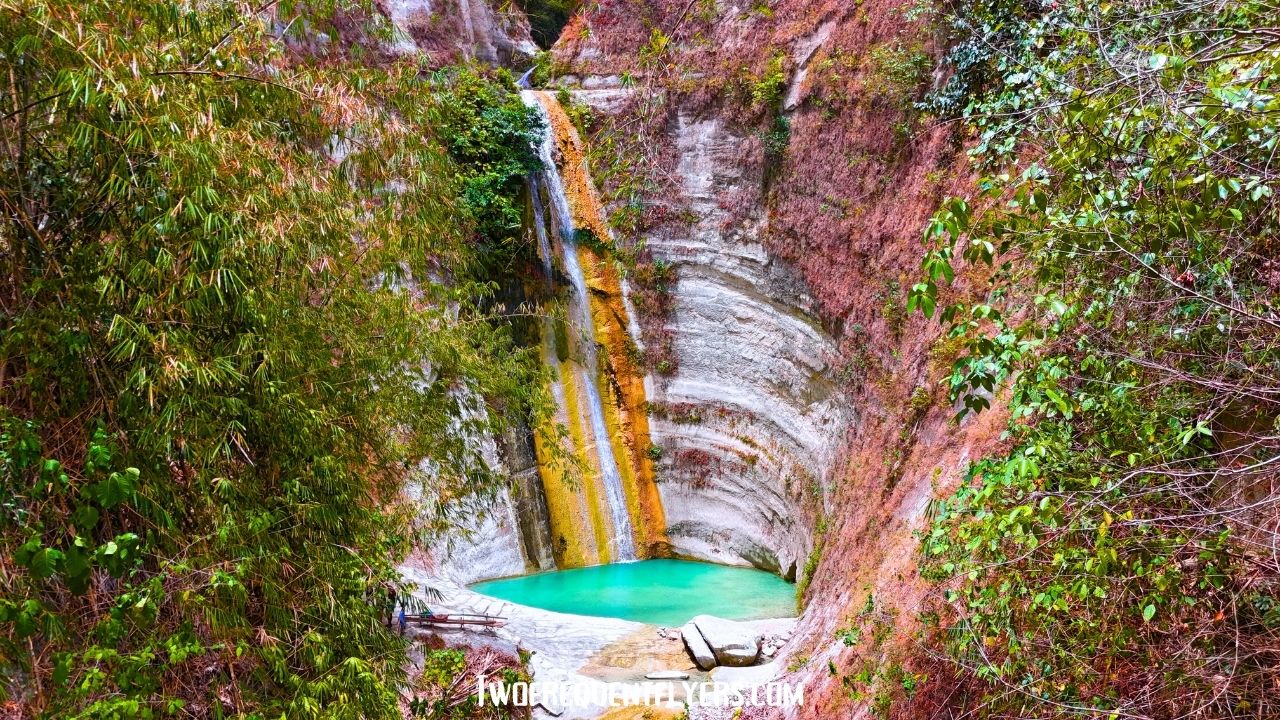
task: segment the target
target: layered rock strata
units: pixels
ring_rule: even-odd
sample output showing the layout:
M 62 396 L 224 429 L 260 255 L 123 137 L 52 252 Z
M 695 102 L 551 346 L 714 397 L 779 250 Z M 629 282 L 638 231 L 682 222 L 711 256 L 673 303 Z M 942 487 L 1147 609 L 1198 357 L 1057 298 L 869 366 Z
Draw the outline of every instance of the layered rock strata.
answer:
M 746 219 L 732 219 L 724 199 L 743 186 L 760 183 L 760 176 L 741 158 L 757 141 L 717 119 L 678 114 L 669 139 L 679 153 L 675 175 L 692 223 L 676 231 L 660 230 L 638 240 L 656 259 L 673 269 L 676 279 L 668 290 L 673 311 L 662 329 L 672 337 L 674 375 L 650 374 L 646 382 L 650 404 L 650 435 L 660 454 L 657 469 L 668 534 L 675 554 L 727 564 L 752 565 L 795 579 L 813 543 L 813 519 L 801 513 L 824 495 L 824 483 L 834 465 L 840 440 L 854 416 L 841 394 L 830 363 L 838 348 L 812 311 L 813 302 L 800 279 L 766 249 L 760 239 L 766 222 L 764 208 L 750 209 Z M 626 106 L 625 90 L 587 77 L 573 95 L 605 115 Z

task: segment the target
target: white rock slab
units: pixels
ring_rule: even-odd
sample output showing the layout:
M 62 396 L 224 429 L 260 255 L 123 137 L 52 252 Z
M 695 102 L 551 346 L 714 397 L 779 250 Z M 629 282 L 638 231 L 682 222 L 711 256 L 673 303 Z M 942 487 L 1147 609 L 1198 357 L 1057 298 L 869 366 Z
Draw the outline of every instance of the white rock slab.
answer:
M 748 688 L 765 684 L 774 680 L 782 674 L 784 669 L 777 663 L 770 662 L 748 667 L 718 667 L 711 672 L 711 679 L 716 682 L 724 682 L 739 688 Z
M 680 629 L 681 635 L 686 647 L 700 669 L 708 670 L 716 666 L 717 662 L 715 654 L 704 639 L 701 633 L 691 620 Z
M 754 628 L 732 621 L 709 615 L 698 615 L 691 621 L 714 654 L 717 664 L 723 666 L 740 667 L 754 664 L 759 656 L 760 650 L 760 635 Z

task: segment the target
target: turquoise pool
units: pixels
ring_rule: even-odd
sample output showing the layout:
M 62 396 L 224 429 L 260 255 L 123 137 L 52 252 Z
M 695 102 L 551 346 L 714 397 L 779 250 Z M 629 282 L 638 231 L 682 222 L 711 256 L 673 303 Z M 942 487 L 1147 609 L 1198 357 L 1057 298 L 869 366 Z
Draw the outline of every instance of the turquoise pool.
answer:
M 481 582 L 470 587 L 476 592 L 520 604 L 554 611 L 594 616 L 619 618 L 663 626 L 679 626 L 700 613 L 736 620 L 792 617 L 796 615 L 795 587 L 779 577 L 760 570 L 681 560 L 657 559 L 575 569 Z

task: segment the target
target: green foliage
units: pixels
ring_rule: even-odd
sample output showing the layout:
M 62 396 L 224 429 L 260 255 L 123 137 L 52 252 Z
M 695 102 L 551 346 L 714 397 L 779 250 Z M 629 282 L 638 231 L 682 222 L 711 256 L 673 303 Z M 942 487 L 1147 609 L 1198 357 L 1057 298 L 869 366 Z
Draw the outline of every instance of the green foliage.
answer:
M 819 520 L 815 530 L 815 537 L 813 546 L 799 575 L 796 586 L 796 595 L 798 604 L 802 604 L 806 596 L 808 588 L 821 561 L 826 541 L 826 534 L 829 528 L 827 516 L 823 515 Z
M 796 594 L 798 603 L 803 603 L 809 586 L 821 560 L 824 547 L 824 541 L 820 538 L 815 544 L 807 558 L 796 585 Z
M 751 103 L 757 107 L 773 110 L 779 109 L 787 84 L 786 53 L 777 52 L 772 55 L 767 64 L 764 74 L 754 80 L 750 89 Z
M 565 112 L 581 137 L 589 137 L 589 131 L 593 124 L 594 120 L 590 106 L 574 97 L 566 87 L 560 87 L 556 93 L 558 103 Z
M 908 44 L 898 41 L 892 44 L 875 45 L 867 55 L 867 66 L 863 82 L 864 94 L 873 103 L 894 112 L 899 116 L 889 124 L 899 145 L 906 143 L 914 133 L 919 113 L 918 101 L 926 86 L 934 63 L 932 57 L 926 53 L 919 42 Z
M 586 247 L 602 257 L 610 257 L 616 253 L 616 249 L 611 242 L 601 238 L 590 228 L 576 228 L 574 234 L 574 243 L 580 247 Z
M 885 322 L 894 337 L 900 337 L 906 321 L 906 314 L 901 298 L 901 283 L 896 279 L 892 279 L 885 282 L 884 289 L 878 296 L 882 303 L 881 310 Z
M 911 699 L 927 678 L 926 674 L 910 672 L 884 648 L 895 628 L 896 610 L 878 609 L 873 593 L 868 593 L 863 608 L 847 627 L 837 631 L 836 635 L 846 647 L 858 648 L 859 652 L 851 672 L 842 672 L 833 660 L 829 666 L 830 673 L 839 678 L 841 686 L 850 699 L 867 703 L 874 717 L 888 718 L 894 703 Z
M 985 125 L 990 119 L 997 123 L 1005 122 L 1003 118 L 990 118 L 973 104 L 989 89 L 1029 69 L 1021 63 L 1025 57 L 1036 54 L 1052 36 L 1044 31 L 1043 19 L 1058 3 L 1017 0 L 949 0 L 938 4 L 948 25 L 950 48 L 943 61 L 953 70 L 946 84 L 926 97 L 919 105 L 922 110 L 941 118 L 965 117 L 979 126 Z M 916 16 L 932 15 L 934 7 L 917 7 L 912 9 Z
M 49 1 L 0 4 L 0 206 L 0 308 L 4 331 L 0 335 L 0 691 L 23 717 L 75 718 L 228 717 L 397 718 L 406 646 L 382 623 L 414 533 L 449 526 L 461 508 L 445 501 L 427 510 L 402 502 L 405 483 L 419 483 L 424 498 L 483 497 L 499 485 L 468 438 L 504 428 L 539 400 L 535 358 L 512 348 L 507 329 L 483 310 L 491 290 L 480 254 L 506 240 L 502 212 L 511 176 L 527 166 L 529 126 L 510 91 L 474 77 L 429 78 L 412 62 L 362 67 L 336 42 L 327 57 L 301 56 L 272 39 L 272 23 L 238 3 Z M 320 2 L 290 28 L 328 28 Z M 498 208 L 475 204 L 478 185 Z M 297 8 L 277 6 L 278 20 L 288 20 Z
M 529 75 L 528 81 L 531 86 L 537 88 L 543 88 L 550 87 L 557 78 L 569 71 L 569 67 L 563 62 L 558 62 L 553 54 L 548 49 L 537 53 L 532 58 L 533 62 L 532 71 Z
M 407 705 L 412 717 L 427 720 L 509 720 L 529 717 L 528 708 L 508 704 L 498 705 L 487 698 L 483 706 L 474 690 L 477 678 L 484 678 L 486 685 L 502 683 L 528 682 L 530 678 L 525 670 L 528 658 L 523 651 L 518 659 L 500 656 L 491 649 L 455 648 L 427 649 L 423 651 L 420 674 L 413 681 L 412 695 Z
M 926 230 L 925 277 L 910 290 L 910 307 L 932 316 L 958 262 L 991 269 L 986 297 L 940 308 L 940 316 L 964 348 L 950 375 L 952 398 L 964 400 L 961 415 L 989 407 L 994 393 L 1011 377 L 1009 449 L 974 463 L 968 483 L 942 505 L 924 542 L 928 577 L 943 583 L 950 618 L 944 648 L 977 687 L 983 713 L 1006 716 L 1264 717 L 1276 713 L 1274 689 L 1280 681 L 1280 625 L 1271 611 L 1280 596 L 1280 565 L 1259 547 L 1274 547 L 1275 462 L 1280 455 L 1276 377 L 1280 377 L 1277 310 L 1275 170 L 1272 163 L 1280 137 L 1280 55 L 1253 40 L 1253 29 L 1275 17 L 1273 4 L 1249 2 L 1220 7 L 1171 1 L 1135 6 L 1064 3 L 1034 20 L 1003 4 L 959 13 L 957 22 L 990 30 L 992 7 L 1017 14 L 1011 56 L 984 66 L 986 91 L 970 100 L 983 141 L 976 150 L 987 163 L 1006 162 L 1020 139 L 1039 147 L 1036 163 L 982 180 L 981 214 L 963 200 L 949 201 Z
M 765 150 L 766 162 L 775 163 L 783 157 L 790 142 L 791 132 L 790 120 L 787 116 L 779 114 L 774 117 L 768 130 L 762 132 L 761 136 Z
M 769 58 L 764 73 L 757 77 L 749 77 L 744 80 L 747 98 L 753 110 L 764 115 L 768 122 L 758 132 L 764 148 L 765 172 L 765 186 L 769 185 L 777 174 L 791 139 L 791 121 L 784 113 L 783 103 L 788 79 L 785 52 L 774 52 Z
M 540 115 L 533 108 L 527 107 L 513 90 L 515 83 L 506 71 L 489 72 L 475 67 L 445 69 L 434 74 L 430 88 L 437 113 L 433 130 L 456 163 L 461 187 L 459 207 L 473 219 L 472 235 L 482 246 L 479 255 L 486 263 L 490 273 L 496 276 L 508 275 L 525 246 L 522 230 L 524 206 L 521 197 L 525 179 L 539 167 L 538 157 L 528 149 L 539 142 L 543 131 Z
M 873 47 L 867 56 L 868 68 L 865 85 L 874 99 L 900 111 L 906 112 L 911 110 L 913 101 L 918 97 L 933 65 L 932 60 L 919 43 L 908 45 L 899 42 L 892 44 L 883 44 Z
M 639 50 L 639 62 L 642 67 L 652 67 L 658 64 L 670 48 L 671 38 L 658 27 L 652 27 L 648 42 Z
M 862 630 L 858 627 L 849 627 L 837 631 L 836 634 L 837 639 L 840 639 L 845 646 L 850 647 L 856 646 L 860 642 Z

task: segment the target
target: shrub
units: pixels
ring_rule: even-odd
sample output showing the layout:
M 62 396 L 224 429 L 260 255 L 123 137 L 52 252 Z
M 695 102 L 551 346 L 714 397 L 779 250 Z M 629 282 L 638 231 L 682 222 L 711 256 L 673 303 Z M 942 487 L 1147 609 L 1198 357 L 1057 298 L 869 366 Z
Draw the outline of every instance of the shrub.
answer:
M 969 105 L 981 114 L 978 159 L 996 167 L 1015 159 L 1018 138 L 1043 152 L 1017 172 L 1002 172 L 981 181 L 980 214 L 960 198 L 945 204 L 926 229 L 924 276 L 911 290 L 911 304 L 928 316 L 937 311 L 938 285 L 951 282 L 960 261 L 993 273 L 986 296 L 940 309 L 962 349 L 950 373 L 951 399 L 963 401 L 962 415 L 988 408 L 998 387 L 1010 379 L 1008 446 L 972 464 L 965 484 L 941 506 L 924 543 L 927 577 L 944 585 L 939 604 L 949 625 L 939 644 L 977 689 L 975 714 L 1050 717 L 1097 715 L 1227 717 L 1275 714 L 1274 688 L 1280 680 L 1280 564 L 1255 552 L 1280 540 L 1276 526 L 1258 511 L 1277 502 L 1275 474 L 1262 481 L 1253 473 L 1280 458 L 1279 405 L 1271 389 L 1280 371 L 1275 312 L 1278 284 L 1265 269 L 1274 264 L 1277 216 L 1273 189 L 1280 177 L 1271 163 L 1280 133 L 1280 58 L 1250 41 L 1248 29 L 1269 21 L 1269 9 L 1253 2 L 1218 8 L 1170 1 L 1119 6 L 1061 2 L 1027 27 L 1028 41 L 990 69 L 1001 73 Z M 987 28 L 989 5 L 981 4 L 979 17 L 960 17 L 971 28 Z
M 751 103 L 758 108 L 774 112 L 779 111 L 787 85 L 786 53 L 777 52 L 772 55 L 768 61 L 764 73 L 752 83 L 750 90 Z

